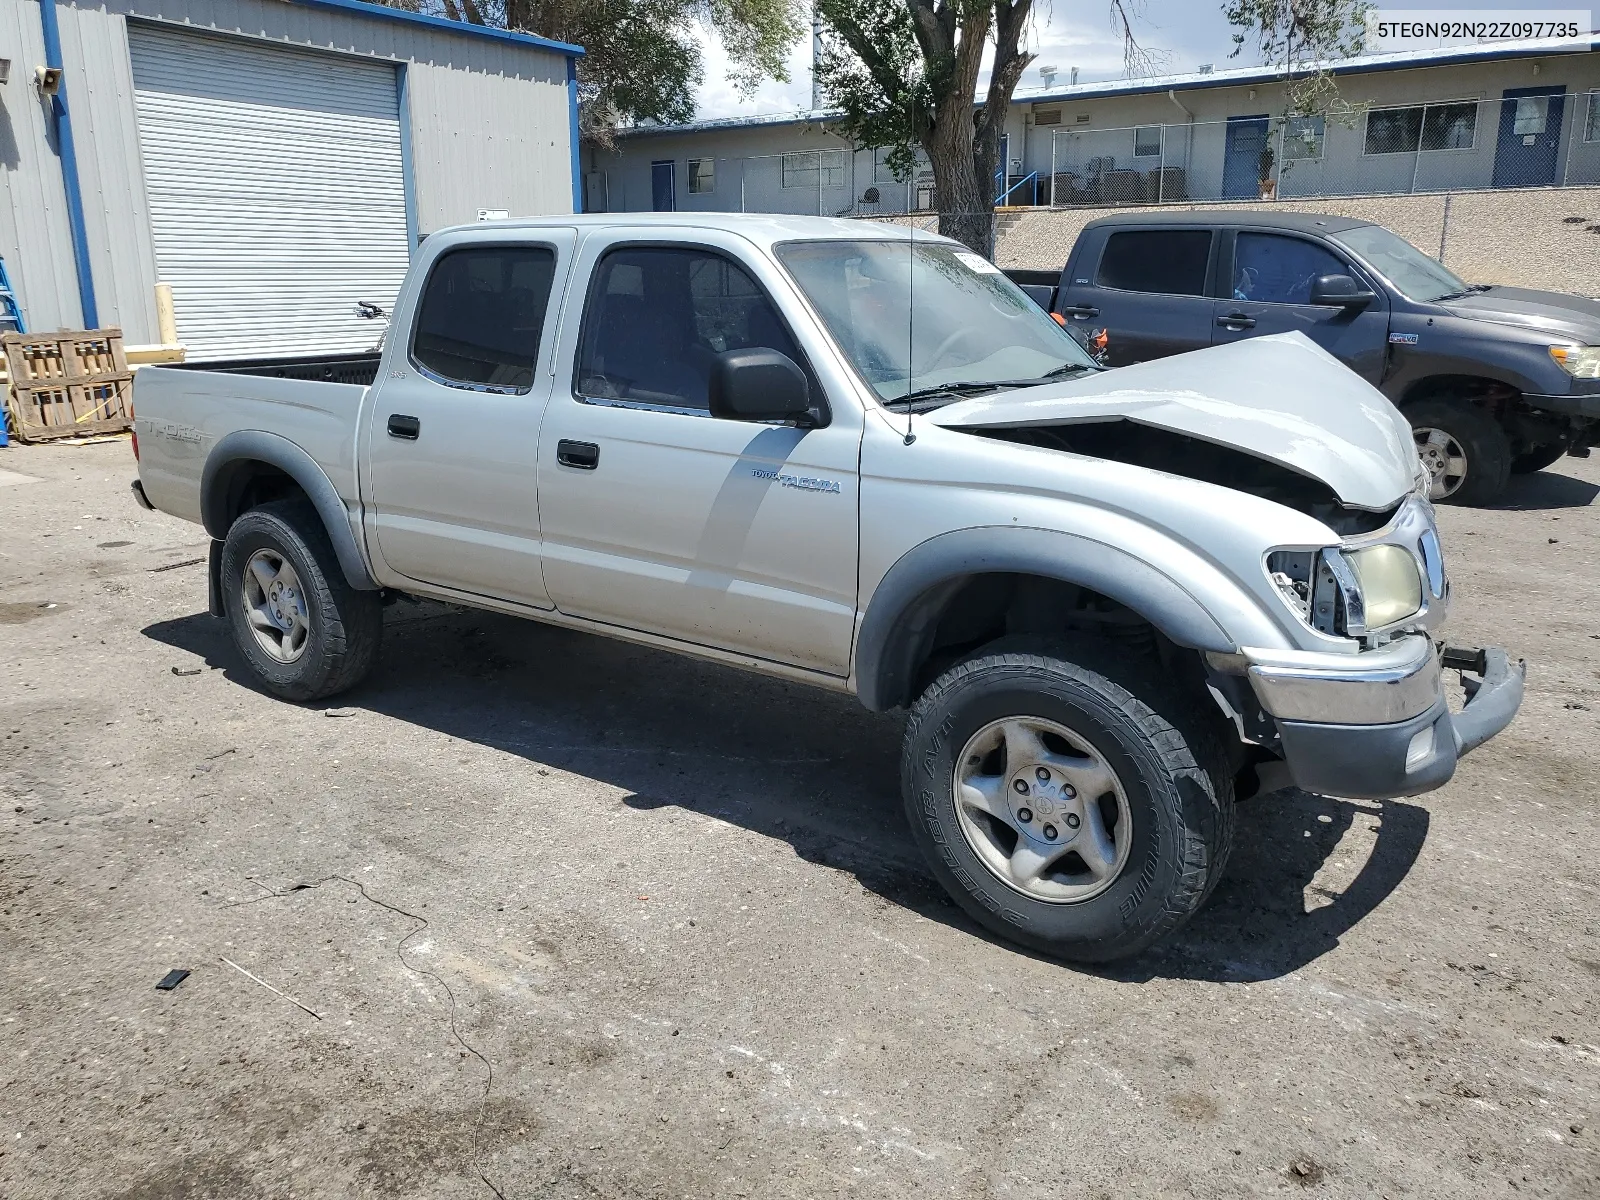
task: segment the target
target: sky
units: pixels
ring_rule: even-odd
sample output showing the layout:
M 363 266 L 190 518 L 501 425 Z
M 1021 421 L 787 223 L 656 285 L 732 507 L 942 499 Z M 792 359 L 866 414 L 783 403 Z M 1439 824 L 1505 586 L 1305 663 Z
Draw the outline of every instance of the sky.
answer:
M 1018 91 L 1042 86 L 1039 67 L 1057 66 L 1056 86 L 1068 83 L 1072 66 L 1080 68 L 1079 82 L 1095 82 L 1124 76 L 1121 37 L 1111 26 L 1109 0 L 1037 0 L 1030 46 L 1039 56 L 1024 76 Z M 1219 70 L 1259 63 L 1254 44 L 1248 44 L 1231 60 L 1233 29 L 1222 16 L 1223 0 L 1132 0 L 1128 7 L 1135 15 L 1135 36 L 1146 49 L 1160 53 L 1162 73 L 1189 73 L 1210 62 Z M 772 114 L 809 108 L 811 96 L 809 35 L 793 49 L 789 58 L 790 83 L 765 82 L 753 96 L 741 96 L 726 78 L 726 55 L 711 35 L 701 35 L 705 50 L 704 81 L 697 95 L 699 119 Z M 1513 0 L 1449 0 L 1448 11 L 1527 7 Z M 1427 0 L 1402 0 L 1379 6 L 1387 9 L 1436 7 Z

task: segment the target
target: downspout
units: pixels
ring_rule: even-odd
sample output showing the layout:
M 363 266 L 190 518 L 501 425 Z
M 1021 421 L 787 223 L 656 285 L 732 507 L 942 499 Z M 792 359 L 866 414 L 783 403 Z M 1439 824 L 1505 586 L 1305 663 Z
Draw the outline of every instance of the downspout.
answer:
M 566 60 L 569 113 L 569 131 L 572 183 L 573 212 L 580 215 L 584 210 L 583 181 L 581 165 L 579 107 L 579 92 L 575 58 L 569 55 Z
M 65 92 L 66 86 L 59 32 L 56 0 L 39 0 L 46 66 L 63 72 L 56 92 L 51 98 L 51 108 L 55 121 L 67 211 L 78 285 L 82 321 L 85 329 L 95 329 L 99 325 L 76 155 Z

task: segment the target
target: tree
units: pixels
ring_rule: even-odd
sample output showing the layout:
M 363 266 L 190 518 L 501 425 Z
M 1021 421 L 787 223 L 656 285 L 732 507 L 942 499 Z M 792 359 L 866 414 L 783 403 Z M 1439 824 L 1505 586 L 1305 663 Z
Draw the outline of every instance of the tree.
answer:
M 829 100 L 843 111 L 839 130 L 860 145 L 890 148 L 888 163 L 899 178 L 909 178 L 920 146 L 935 175 L 940 231 L 988 257 L 993 257 L 995 181 L 1001 136 L 1012 95 L 1034 54 L 1024 48 L 1034 0 L 816 0 L 826 39 L 816 67 Z M 1132 35 L 1131 12 L 1138 0 L 1110 0 L 1113 23 L 1122 33 L 1130 74 L 1143 66 L 1143 54 Z M 986 47 L 992 43 L 994 55 L 982 108 L 974 103 Z
M 709 27 L 721 39 L 731 61 L 730 77 L 741 90 L 750 91 L 765 78 L 787 81 L 786 56 L 803 29 L 800 0 L 382 0 L 390 5 L 470 23 L 523 32 L 584 46 L 587 55 L 578 60 L 581 135 L 608 147 L 617 124 L 641 121 L 684 122 L 694 117 L 694 92 L 702 78 L 702 58 L 695 27 Z
M 1237 57 L 1249 41 L 1254 41 L 1264 64 L 1279 69 L 1285 81 L 1285 115 L 1316 115 L 1348 108 L 1339 95 L 1336 81 L 1327 66 L 1333 60 L 1352 57 L 1362 49 L 1366 14 L 1374 7 L 1366 0 L 1226 0 L 1223 15 L 1235 28 L 1231 57 Z

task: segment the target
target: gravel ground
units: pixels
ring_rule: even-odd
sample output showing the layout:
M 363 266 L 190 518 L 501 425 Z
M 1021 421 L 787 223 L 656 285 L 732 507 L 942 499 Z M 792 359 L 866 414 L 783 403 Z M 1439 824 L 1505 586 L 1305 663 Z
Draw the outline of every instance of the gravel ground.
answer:
M 990 940 L 941 897 L 917 860 L 896 796 L 899 718 L 868 716 L 850 700 L 568 632 L 434 606 L 395 606 L 375 676 L 332 707 L 294 707 L 254 691 L 206 603 L 201 530 L 132 505 L 126 444 L 0 450 L 0 1194 L 9 1197 L 860 1197 L 1387 1196 L 1594 1196 L 1600 1192 L 1600 956 L 1595 799 L 1600 783 L 1600 456 L 1519 481 L 1502 509 L 1441 513 L 1456 591 L 1453 639 L 1502 643 L 1531 662 L 1523 714 L 1436 794 L 1382 805 L 1285 792 L 1243 805 L 1231 870 L 1205 911 L 1163 950 L 1110 972 L 1068 969 Z M 174 992 L 154 989 L 170 967 L 193 971 Z

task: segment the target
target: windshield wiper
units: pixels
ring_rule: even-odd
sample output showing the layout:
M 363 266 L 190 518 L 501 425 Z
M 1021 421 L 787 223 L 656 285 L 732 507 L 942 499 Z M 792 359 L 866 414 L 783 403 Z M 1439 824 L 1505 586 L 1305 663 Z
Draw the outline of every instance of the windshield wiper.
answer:
M 885 403 L 891 405 L 904 403 L 909 407 L 919 402 L 942 397 L 949 397 L 953 399 L 967 398 L 1017 386 L 1013 381 L 963 381 L 936 385 L 914 390 L 906 394 L 888 399 Z
M 1472 284 L 1461 290 L 1447 293 L 1435 298 L 1434 302 L 1441 302 L 1462 299 L 1470 295 L 1482 293 L 1491 289 L 1495 285 L 1479 284 Z
M 1090 364 L 1066 363 L 1037 377 L 991 381 L 965 381 L 933 385 L 884 401 L 889 405 L 902 404 L 915 405 L 919 402 L 944 397 L 955 399 L 970 398 L 995 391 L 1016 389 L 1032 386 L 1071 374 L 1100 369 Z

